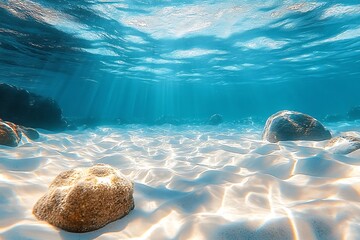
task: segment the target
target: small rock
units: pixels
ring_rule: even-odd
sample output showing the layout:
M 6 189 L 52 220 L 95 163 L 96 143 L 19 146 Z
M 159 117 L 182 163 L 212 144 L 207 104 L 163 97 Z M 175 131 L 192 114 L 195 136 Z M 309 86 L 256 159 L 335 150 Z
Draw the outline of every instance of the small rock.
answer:
M 26 135 L 29 139 L 34 140 L 38 139 L 40 136 L 39 134 L 35 129 L 22 126 L 19 126 L 20 129 L 24 135 Z
M 349 120 L 355 120 L 360 119 L 360 106 L 355 106 L 357 107 L 353 107 L 348 113 L 348 116 Z
M 0 145 L 3 145 L 12 147 L 16 147 L 20 141 L 21 139 L 21 133 L 17 125 L 13 124 L 13 123 L 0 120 Z
M 319 121 L 312 117 L 308 115 L 298 112 L 285 110 L 277 113 L 269 117 L 266 123 L 263 133 L 263 139 L 273 143 L 280 141 L 293 141 L 298 140 L 319 141 L 329 139 L 332 137 L 329 131 L 325 129 L 323 125 Z
M 78 168 L 60 173 L 52 182 L 47 193 L 37 201 L 33 209 L 33 213 L 39 220 L 43 220 L 67 231 L 74 232 L 86 232 L 95 230 L 100 228 L 111 222 L 121 218 L 126 215 L 134 208 L 133 191 L 133 183 L 124 177 L 117 169 L 105 164 L 98 164 L 89 168 Z
M 218 125 L 222 123 L 223 122 L 223 118 L 222 115 L 218 114 L 215 114 L 211 116 L 209 120 L 209 124 L 212 125 Z
M 360 149 L 360 138 L 355 136 L 347 135 L 345 135 L 346 133 L 344 135 L 330 139 L 328 143 L 326 144 L 325 149 L 332 153 L 337 154 L 348 154 L 357 150 Z

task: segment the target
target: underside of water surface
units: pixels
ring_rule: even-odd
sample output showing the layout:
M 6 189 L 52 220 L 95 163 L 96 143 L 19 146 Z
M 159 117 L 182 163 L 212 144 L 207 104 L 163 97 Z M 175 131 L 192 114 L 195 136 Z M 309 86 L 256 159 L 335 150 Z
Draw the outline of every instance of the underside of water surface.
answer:
M 129 122 L 147 123 L 163 117 L 184 120 L 197 120 L 206 119 L 214 113 L 222 114 L 226 120 L 231 121 L 246 117 L 266 118 L 277 110 L 290 109 L 305 112 L 320 118 L 327 114 L 344 113 L 359 102 L 357 95 L 360 87 L 359 16 L 360 7 L 358 1 L 221 1 L 159 1 L 143 0 L 139 1 L 51 0 L 3 0 L 0 4 L 0 78 L 2 82 L 10 83 L 56 99 L 62 107 L 65 116 L 79 118 L 94 117 L 106 119 L 123 119 Z
M 267 1 L 163 0 L 0 0 L 0 239 L 9 240 L 61 239 L 65 240 L 86 239 L 112 240 L 123 239 L 270 239 L 304 239 L 311 240 L 360 239 L 360 2 L 355 0 L 327 1 L 271 0 Z M 127 215 L 96 230 L 85 233 L 73 233 L 37 216 L 32 208 L 49 191 L 51 182 L 62 172 L 80 168 L 88 168 L 97 164 L 105 164 L 117 170 L 132 182 L 135 207 Z M 113 180 L 99 177 L 92 181 L 110 187 Z M 12 132 L 13 142 L 2 141 L 6 132 Z M 67 185 L 55 191 L 59 197 Z M 88 203 L 79 201 L 79 210 Z

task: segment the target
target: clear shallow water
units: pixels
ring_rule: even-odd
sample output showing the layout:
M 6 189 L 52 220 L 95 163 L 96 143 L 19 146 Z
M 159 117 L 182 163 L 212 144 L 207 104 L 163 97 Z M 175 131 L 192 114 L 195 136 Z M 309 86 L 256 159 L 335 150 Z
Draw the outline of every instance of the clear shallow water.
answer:
M 345 114 L 352 107 L 360 104 L 358 96 L 360 88 L 360 6 L 358 1 L 224 1 L 140 1 L 0 0 L 0 81 L 28 89 L 39 94 L 55 98 L 62 108 L 65 118 L 98 118 L 107 122 L 117 119 L 129 123 L 143 123 L 52 133 L 40 130 L 41 138 L 33 142 L 24 136 L 18 148 L 0 147 L 0 238 L 17 239 L 245 239 L 360 239 L 360 219 L 359 150 L 347 155 L 334 154 L 323 146 L 328 142 L 281 142 L 274 145 L 260 139 L 265 119 L 276 111 L 286 109 L 304 112 L 321 119 L 327 114 Z M 56 175 L 63 171 L 78 167 L 87 167 L 97 163 L 106 163 L 118 168 L 135 183 L 135 209 L 126 217 L 94 232 L 82 234 L 67 233 L 35 219 L 31 209 Z M 359 121 L 324 124 L 335 136 L 347 131 L 359 132 Z M 223 115 L 225 123 L 218 126 L 203 125 L 214 112 Z M 168 122 L 187 124 L 155 126 L 151 123 Z
M 206 119 L 214 113 L 220 113 L 229 121 L 250 116 L 264 118 L 278 110 L 287 109 L 302 111 L 320 118 L 329 113 L 346 113 L 349 108 L 360 103 L 358 98 L 360 69 L 360 6 L 358 1 L 247 1 L 205 1 L 95 1 L 41 0 L 35 1 L 1 0 L 0 8 L 0 81 L 16 84 L 41 94 L 54 97 L 63 107 L 65 115 L 71 117 L 85 117 L 120 118 L 130 122 L 150 122 L 162 117 L 185 119 Z

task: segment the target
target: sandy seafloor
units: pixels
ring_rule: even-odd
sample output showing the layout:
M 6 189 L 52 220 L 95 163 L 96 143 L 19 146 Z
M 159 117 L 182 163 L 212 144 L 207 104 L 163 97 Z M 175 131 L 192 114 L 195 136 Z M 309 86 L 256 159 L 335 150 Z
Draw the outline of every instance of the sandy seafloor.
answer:
M 0 239 L 45 239 L 49 240 L 64 239 L 216 239 L 360 239 L 360 150 L 347 155 L 333 154 L 323 148 L 326 142 L 308 142 L 302 141 L 271 144 L 261 139 L 262 126 L 226 124 L 218 126 L 177 126 L 165 125 L 161 126 L 127 125 L 115 127 L 102 127 L 55 134 L 41 130 L 41 138 L 34 142 L 24 138 L 18 148 L 0 146 Z M 77 167 L 86 167 L 97 163 L 106 163 L 118 168 L 135 183 L 135 209 L 127 216 L 96 231 L 80 234 L 66 232 L 36 219 L 32 213 L 32 208 L 36 201 L 46 192 L 49 184 L 60 172 Z M 343 122 L 326 126 L 336 135 L 345 131 L 360 131 L 360 122 Z

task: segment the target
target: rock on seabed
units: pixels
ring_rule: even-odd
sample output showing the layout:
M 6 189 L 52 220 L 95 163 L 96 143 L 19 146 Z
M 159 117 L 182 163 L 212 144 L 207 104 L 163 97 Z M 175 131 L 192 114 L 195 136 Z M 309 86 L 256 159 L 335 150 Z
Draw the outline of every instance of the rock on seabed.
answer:
M 111 222 L 121 218 L 126 215 L 134 208 L 133 191 L 133 183 L 122 175 L 119 170 L 105 164 L 99 164 L 89 168 L 78 168 L 60 173 L 52 182 L 47 193 L 37 201 L 33 209 L 34 215 L 40 220 L 46 221 L 53 225 L 70 232 L 86 232 L 95 230 L 100 228 Z
M 212 125 L 218 125 L 222 123 L 223 122 L 223 118 L 222 115 L 218 114 L 215 114 L 211 116 L 209 120 L 209 124 Z
M 20 130 L 17 125 L 14 124 L 10 122 L 2 121 L 0 118 L 0 145 L 11 146 L 9 147 L 14 147 L 18 146 L 19 143 L 22 135 Z
M 325 147 L 328 151 L 333 153 L 336 154 L 348 154 L 357 150 L 360 149 L 360 137 L 354 135 L 350 132 L 351 133 L 343 133 L 341 136 L 335 137 L 329 140 Z
M 298 112 L 285 110 L 276 113 L 268 118 L 264 130 L 263 135 L 263 139 L 273 143 L 280 141 L 291 141 L 300 140 L 319 141 L 326 140 L 331 138 L 331 134 L 319 121 L 312 117 L 308 115 Z

